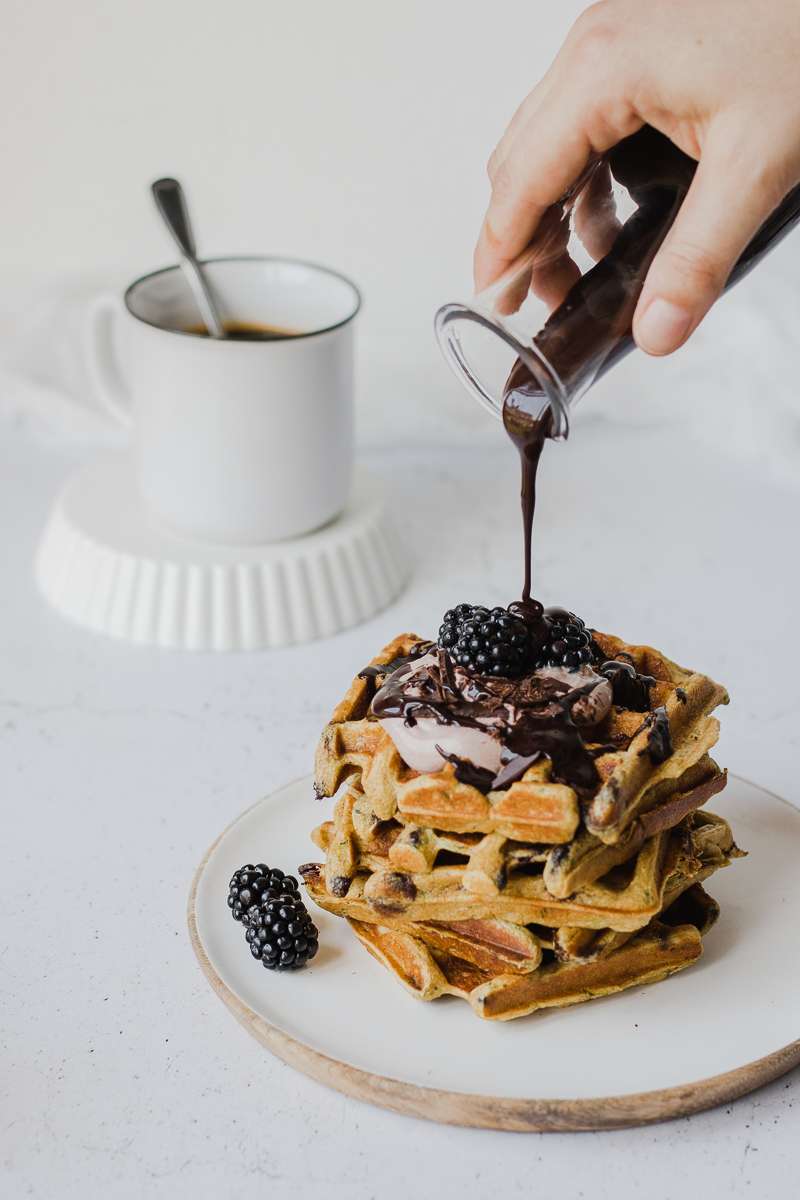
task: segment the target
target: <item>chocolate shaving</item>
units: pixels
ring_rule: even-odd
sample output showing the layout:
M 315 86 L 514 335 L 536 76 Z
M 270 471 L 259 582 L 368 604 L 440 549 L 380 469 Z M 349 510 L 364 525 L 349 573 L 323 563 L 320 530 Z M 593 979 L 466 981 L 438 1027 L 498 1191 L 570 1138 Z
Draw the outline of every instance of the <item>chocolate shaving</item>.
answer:
M 595 763 L 571 715 L 571 706 L 579 696 L 587 694 L 596 685 L 589 684 L 571 691 L 560 701 L 541 713 L 531 710 L 525 711 L 516 726 L 510 730 L 505 742 L 506 748 L 514 754 L 527 757 L 539 753 L 547 755 L 551 759 L 553 779 L 566 784 L 578 791 L 592 792 L 596 789 L 599 779 Z
M 438 651 L 439 669 L 443 693 L 446 692 L 450 697 L 457 698 L 459 694 L 452 661 L 447 651 L 440 647 Z
M 528 755 L 514 754 L 509 756 L 494 779 L 492 786 L 493 790 L 504 790 L 523 777 L 528 768 L 542 757 L 542 751 L 537 751 Z
M 407 655 L 400 656 L 384 664 L 371 664 L 359 671 L 357 678 L 372 679 L 390 675 L 402 667 L 415 661 L 430 651 L 435 643 L 428 641 L 420 641 L 411 649 Z
M 467 786 L 471 786 L 486 794 L 492 789 L 494 777 L 492 772 L 454 754 L 446 754 L 439 745 L 434 747 L 445 761 L 453 765 L 456 779 Z
M 668 716 L 664 706 L 658 706 L 650 715 L 642 727 L 649 727 L 646 750 L 640 751 L 640 755 L 647 752 L 653 765 L 658 765 L 665 761 L 673 752 L 673 748 Z

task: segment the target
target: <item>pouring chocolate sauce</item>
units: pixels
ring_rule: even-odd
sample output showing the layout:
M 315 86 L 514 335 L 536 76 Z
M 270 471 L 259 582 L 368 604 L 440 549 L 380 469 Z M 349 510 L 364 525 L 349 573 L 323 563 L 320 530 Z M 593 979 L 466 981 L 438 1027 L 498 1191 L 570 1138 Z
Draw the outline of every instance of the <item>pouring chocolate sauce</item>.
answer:
M 519 355 L 500 392 L 504 428 L 520 454 L 524 558 L 522 599 L 508 607 L 509 617 L 523 617 L 536 662 L 545 650 L 558 617 L 570 618 L 563 610 L 546 610 L 532 596 L 532 539 L 538 465 L 547 439 L 566 436 L 565 411 L 588 387 L 633 348 L 632 320 L 647 272 L 692 183 L 697 164 L 656 131 L 647 126 L 605 154 L 563 200 L 545 215 L 538 238 L 520 262 L 520 274 L 511 269 L 488 295 L 470 305 L 446 305 L 437 313 L 436 329 L 447 358 L 473 394 L 497 413 L 499 388 L 489 389 L 476 362 L 471 362 L 462 323 L 497 336 Z M 381 669 L 368 667 L 361 674 L 374 691 L 369 709 L 374 718 L 433 739 L 440 758 L 453 766 L 458 780 L 486 792 L 510 787 L 543 755 L 551 761 L 552 778 L 571 785 L 580 797 L 592 794 L 600 781 L 594 759 L 609 748 L 597 739 L 609 708 L 596 708 L 594 721 L 581 716 L 581 704 L 605 690 L 605 702 L 646 714 L 647 750 L 653 763 L 662 762 L 672 751 L 667 710 L 650 708 L 653 679 L 623 657 L 582 667 L 583 674 L 555 680 L 542 668 L 516 680 L 476 675 L 457 679 L 450 657 L 451 641 L 420 644 L 412 654 Z M 728 286 L 740 279 L 800 218 L 800 186 L 785 198 L 747 247 L 730 276 Z M 495 772 L 456 753 L 444 733 L 459 725 L 500 741 L 500 770 Z M 533 294 L 539 295 L 537 333 L 522 336 L 513 315 Z M 570 255 L 572 232 L 591 230 L 582 260 L 589 264 L 582 273 Z M 624 208 L 614 207 L 614 186 L 626 199 Z M 483 627 L 474 626 L 468 637 L 488 636 Z M 541 325 L 542 302 L 546 294 L 548 317 Z
M 532 567 L 532 531 L 536 499 L 536 483 L 539 461 L 551 425 L 551 414 L 546 398 L 522 360 L 518 359 L 508 379 L 503 407 L 503 421 L 506 431 L 519 452 L 521 464 L 521 500 L 523 523 L 524 579 L 522 593 L 522 616 L 531 604 Z
M 693 180 L 697 164 L 660 133 L 646 126 L 608 152 L 595 169 L 608 170 L 611 181 L 622 186 L 636 205 L 632 213 L 616 231 L 606 253 L 568 289 L 532 341 L 534 352 L 526 361 L 519 357 L 506 380 L 502 396 L 502 417 L 505 429 L 519 451 L 522 468 L 522 504 L 524 547 L 523 603 L 530 601 L 532 528 L 536 496 L 536 475 L 545 440 L 552 435 L 553 403 L 571 403 L 633 348 L 632 319 L 650 265 L 671 226 Z M 744 276 L 800 219 L 800 185 L 787 195 L 747 246 L 730 275 L 725 290 Z M 591 198 L 578 191 L 553 207 L 555 219 L 550 221 L 540 267 L 529 270 L 530 285 L 536 292 L 538 273 L 571 263 L 565 243 L 553 257 L 552 228 L 562 224 L 582 195 L 590 208 Z M 469 318 L 492 324 L 473 312 Z M 537 363 L 546 364 L 550 372 L 537 370 Z M 558 383 L 558 397 L 554 399 L 553 380 Z M 569 279 L 569 270 L 559 273 Z

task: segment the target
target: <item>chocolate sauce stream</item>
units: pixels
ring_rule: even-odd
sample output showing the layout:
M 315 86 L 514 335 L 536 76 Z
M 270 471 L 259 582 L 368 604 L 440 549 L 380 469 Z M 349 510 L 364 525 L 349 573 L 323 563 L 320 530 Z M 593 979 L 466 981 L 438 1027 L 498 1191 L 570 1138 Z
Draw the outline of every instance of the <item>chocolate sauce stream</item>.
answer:
M 551 426 L 551 414 L 545 398 L 523 362 L 518 359 L 505 385 L 502 414 L 505 430 L 519 451 L 521 466 L 521 502 L 523 521 L 524 576 L 522 600 L 527 603 L 531 597 L 532 575 L 532 532 L 536 499 L 536 481 L 540 457 Z

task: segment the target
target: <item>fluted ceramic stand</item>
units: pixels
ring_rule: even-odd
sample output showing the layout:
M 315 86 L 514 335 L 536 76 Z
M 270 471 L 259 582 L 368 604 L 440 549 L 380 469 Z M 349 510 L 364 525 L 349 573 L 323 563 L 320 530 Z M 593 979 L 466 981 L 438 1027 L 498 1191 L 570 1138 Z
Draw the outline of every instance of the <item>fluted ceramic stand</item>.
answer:
M 108 454 L 72 477 L 54 504 L 38 549 L 36 571 L 41 592 L 59 612 L 86 628 L 134 643 L 197 651 L 255 650 L 304 642 L 331 635 L 366 620 L 388 604 L 401 589 L 407 577 L 406 561 L 378 484 L 363 471 L 357 472 L 350 504 L 337 520 L 306 536 L 268 545 L 222 546 L 190 541 L 170 533 L 155 521 L 140 500 L 128 457 Z

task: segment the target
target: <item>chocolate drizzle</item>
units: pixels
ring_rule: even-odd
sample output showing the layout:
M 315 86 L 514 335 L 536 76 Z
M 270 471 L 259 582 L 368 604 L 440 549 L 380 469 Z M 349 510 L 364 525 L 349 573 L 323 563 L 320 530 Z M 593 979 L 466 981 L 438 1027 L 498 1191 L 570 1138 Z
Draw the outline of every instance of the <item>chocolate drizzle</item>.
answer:
M 387 679 L 372 701 L 372 714 L 379 719 L 402 719 L 407 727 L 413 727 L 419 719 L 432 719 L 442 726 L 460 725 L 475 728 L 501 741 L 501 768 L 496 774 L 436 745 L 437 752 L 454 766 L 457 779 L 484 792 L 509 788 L 543 754 L 551 760 L 553 778 L 581 791 L 593 790 L 599 782 L 593 755 L 586 747 L 572 710 L 599 685 L 596 677 L 577 687 L 555 677 L 532 675 L 519 680 L 485 677 L 458 677 L 445 651 L 439 649 L 436 662 L 427 662 L 416 672 L 409 663 Z
M 594 689 L 594 682 L 571 690 L 541 711 L 526 710 L 519 721 L 509 732 L 504 745 L 511 756 L 507 762 L 510 767 L 515 757 L 526 758 L 539 754 L 546 754 L 552 762 L 552 776 L 556 781 L 563 782 L 579 791 L 594 792 L 599 780 L 595 763 L 572 716 L 572 708 L 576 701 Z
M 407 655 L 400 656 L 384 664 L 371 664 L 359 671 L 358 678 L 367 679 L 384 677 L 390 675 L 400 668 L 415 661 L 430 651 L 435 643 L 428 641 L 420 641 L 414 645 Z
M 459 725 L 479 728 L 483 727 L 477 717 L 495 714 L 497 703 L 482 699 L 486 693 L 477 688 L 474 698 L 458 691 L 454 684 L 452 664 L 444 651 L 438 650 L 438 662 L 426 665 L 425 669 L 407 671 L 402 668 L 414 664 L 404 664 L 385 680 L 373 699 L 371 707 L 372 714 L 379 719 L 401 718 L 408 727 L 413 727 L 419 718 L 433 718 L 440 726 Z M 416 695 L 408 694 L 411 687 Z M 447 660 L 446 665 L 442 665 L 443 658 Z
M 670 727 L 667 713 L 664 706 L 658 706 L 650 715 L 645 723 L 649 728 L 646 750 L 639 753 L 647 753 L 653 765 L 658 765 L 665 761 L 673 752 Z
M 493 782 L 493 789 L 498 790 L 505 790 L 523 777 L 528 768 L 541 758 L 542 752 L 537 750 L 528 755 L 514 753 L 504 748 L 501 754 L 502 765 Z
M 488 793 L 495 785 L 495 780 L 492 772 L 454 754 L 445 753 L 437 744 L 436 749 L 443 759 L 453 765 L 456 779 L 463 784 L 471 786 L 484 793 Z
M 654 677 L 638 673 L 632 661 L 620 657 L 603 663 L 597 670 L 611 682 L 614 704 L 636 712 L 645 712 L 650 710 L 650 689 L 656 682 Z
M 572 717 L 572 707 L 581 697 L 589 694 L 597 684 L 589 683 L 577 688 L 566 690 L 562 696 L 554 696 L 545 704 L 524 710 L 517 721 L 503 730 L 500 771 L 493 777 L 491 772 L 453 754 L 447 754 L 437 744 L 436 749 L 444 759 L 454 765 L 457 779 L 485 793 L 491 790 L 505 790 L 524 776 L 529 767 L 544 755 L 551 760 L 553 778 L 580 791 L 593 791 L 599 781 L 594 761 L 595 755 L 586 746 L 580 731 Z

